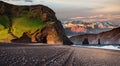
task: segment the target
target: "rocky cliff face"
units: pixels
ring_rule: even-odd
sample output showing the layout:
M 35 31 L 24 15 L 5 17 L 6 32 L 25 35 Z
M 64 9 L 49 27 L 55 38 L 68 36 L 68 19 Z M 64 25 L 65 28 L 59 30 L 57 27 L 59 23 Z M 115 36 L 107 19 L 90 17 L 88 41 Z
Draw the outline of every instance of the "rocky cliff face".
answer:
M 70 38 L 73 42 L 78 44 L 82 44 L 82 43 L 84 39 L 84 38 L 88 38 L 90 44 L 99 44 L 97 43 L 101 44 L 99 43 L 104 44 L 120 44 L 120 36 L 119 38 L 120 34 L 120 27 L 118 28 L 116 28 L 110 31 L 105 32 L 98 34 L 88 34 L 84 35 L 74 36 Z
M 12 38 L 10 40 L 13 42 L 19 42 L 24 43 L 29 42 L 27 43 L 32 42 L 46 43 L 51 44 L 63 44 L 70 45 L 73 43 L 66 37 L 65 32 L 62 25 L 60 21 L 56 19 L 55 12 L 51 9 L 45 6 L 41 5 L 24 6 L 20 6 L 16 5 L 8 4 L 1 1 L 0 2 L 0 18 L 6 18 L 5 20 L 1 19 L 0 24 L 0 25 L 4 26 L 4 24 L 3 23 L 7 24 L 6 20 L 7 19 L 8 20 L 8 24 L 9 24 L 8 28 L 5 28 L 1 30 L 0 31 L 7 29 L 9 31 L 7 31 L 10 36 L 8 36 L 5 38 L 3 39 L 2 37 L 2 40 L 7 40 L 5 39 L 12 36 Z

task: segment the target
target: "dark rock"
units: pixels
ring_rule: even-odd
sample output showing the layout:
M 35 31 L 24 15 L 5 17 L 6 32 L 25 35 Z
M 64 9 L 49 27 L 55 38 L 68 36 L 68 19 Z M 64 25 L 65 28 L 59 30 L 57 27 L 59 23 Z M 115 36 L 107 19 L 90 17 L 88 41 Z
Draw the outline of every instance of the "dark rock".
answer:
M 101 43 L 99 38 L 98 41 L 99 46 Z
M 23 36 L 17 39 L 13 39 L 12 42 L 19 43 L 30 43 L 31 42 L 31 38 L 29 37 L 28 36 L 25 32 L 23 35 Z
M 82 43 L 84 45 L 88 45 L 89 43 L 88 38 L 85 38 Z

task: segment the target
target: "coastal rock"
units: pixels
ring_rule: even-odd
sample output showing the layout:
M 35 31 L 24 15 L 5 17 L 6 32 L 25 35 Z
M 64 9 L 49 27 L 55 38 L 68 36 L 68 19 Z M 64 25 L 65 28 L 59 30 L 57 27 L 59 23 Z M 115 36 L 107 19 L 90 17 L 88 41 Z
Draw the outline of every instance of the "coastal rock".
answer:
M 13 37 L 12 42 L 28 43 L 30 42 L 35 43 L 33 42 L 38 43 L 56 44 L 60 44 L 69 45 L 74 44 L 66 37 L 64 29 L 60 21 L 56 18 L 55 13 L 53 10 L 46 6 L 42 5 L 36 5 L 26 6 L 20 5 L 16 5 L 5 3 L 1 1 L 0 2 L 0 15 L 3 16 L 3 15 L 8 16 L 10 24 L 9 22 L 10 27 L 7 29 L 9 29 L 8 33 L 10 33 L 14 38 Z M 30 26 L 29 24 L 30 22 Z M 34 24 L 35 22 L 35 26 Z M 36 26 L 37 24 L 37 28 Z M 24 22 L 25 21 L 27 22 Z M 34 22 L 31 22 L 32 21 Z

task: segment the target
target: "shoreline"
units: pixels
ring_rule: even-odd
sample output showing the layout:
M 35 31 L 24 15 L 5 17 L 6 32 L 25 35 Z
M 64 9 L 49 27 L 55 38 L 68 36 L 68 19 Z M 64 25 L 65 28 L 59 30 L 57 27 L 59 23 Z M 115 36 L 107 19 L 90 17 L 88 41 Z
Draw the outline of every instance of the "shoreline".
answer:
M 35 66 L 90 66 L 88 65 L 93 66 L 98 66 L 96 65 L 103 66 L 119 66 L 120 60 L 120 51 L 116 50 L 100 49 L 93 48 L 79 47 L 71 46 L 61 45 L 57 46 L 59 45 L 25 45 L 27 44 L 23 45 L 19 45 L 19 43 L 17 46 L 13 44 L 14 45 L 8 45 L 10 46 L 4 45 L 4 46 L 0 44 L 0 66 L 5 66 L 10 65 L 15 66 L 13 65 L 18 66 L 32 66 L 30 65 Z

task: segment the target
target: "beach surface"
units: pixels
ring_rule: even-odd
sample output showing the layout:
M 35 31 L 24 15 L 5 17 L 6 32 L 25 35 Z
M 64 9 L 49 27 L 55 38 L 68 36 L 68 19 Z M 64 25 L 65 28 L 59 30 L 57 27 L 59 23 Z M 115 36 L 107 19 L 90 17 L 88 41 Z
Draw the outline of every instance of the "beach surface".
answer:
M 99 49 L 93 48 L 80 47 L 72 46 L 55 45 L 50 45 L 34 44 L 7 44 L 1 43 L 0 46 L 0 66 L 120 66 L 120 51 L 118 50 Z

